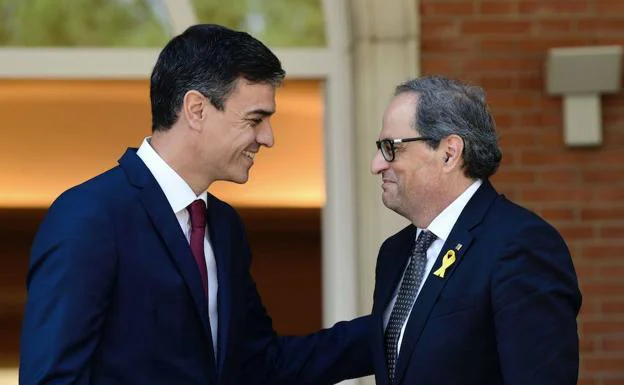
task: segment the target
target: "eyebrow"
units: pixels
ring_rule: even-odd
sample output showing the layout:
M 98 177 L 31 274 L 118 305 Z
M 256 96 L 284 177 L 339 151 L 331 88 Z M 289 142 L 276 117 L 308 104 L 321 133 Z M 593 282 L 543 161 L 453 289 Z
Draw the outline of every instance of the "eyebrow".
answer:
M 250 111 L 245 114 L 246 117 L 250 117 L 249 116 L 258 114 L 263 116 L 266 117 L 273 115 L 275 111 L 273 110 L 260 109 L 256 109 L 251 111 Z

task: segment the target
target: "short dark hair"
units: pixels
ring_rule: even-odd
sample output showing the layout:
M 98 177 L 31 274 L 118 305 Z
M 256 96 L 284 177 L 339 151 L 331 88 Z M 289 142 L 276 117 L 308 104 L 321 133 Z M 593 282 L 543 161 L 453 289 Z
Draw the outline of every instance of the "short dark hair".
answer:
M 278 86 L 283 81 L 285 73 L 278 58 L 262 43 L 245 32 L 235 31 L 222 26 L 211 24 L 201 24 L 190 27 L 184 32 L 171 40 L 160 53 L 151 75 L 150 90 L 152 117 L 152 130 L 167 130 L 176 122 L 186 93 L 191 90 L 196 90 L 208 98 L 213 106 L 220 110 L 224 109 L 225 102 L 230 94 L 235 88 L 239 78 L 243 78 L 251 82 L 272 84 Z
M 414 122 L 415 129 L 423 136 L 435 139 L 427 143 L 433 148 L 437 148 L 442 139 L 452 134 L 460 136 L 464 142 L 464 149 L 462 154 L 465 175 L 472 178 L 486 179 L 495 173 L 502 159 L 502 153 L 498 143 L 494 120 L 487 106 L 483 89 L 440 76 L 430 75 L 408 81 L 396 87 L 395 96 L 407 92 L 418 94 L 418 100 Z

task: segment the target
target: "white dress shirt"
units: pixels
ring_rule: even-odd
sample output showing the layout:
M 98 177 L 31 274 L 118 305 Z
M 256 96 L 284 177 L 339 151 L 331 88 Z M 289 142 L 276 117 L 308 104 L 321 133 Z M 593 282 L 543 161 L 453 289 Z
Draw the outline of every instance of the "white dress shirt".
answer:
M 419 294 L 441 250 L 458 218 L 470 199 L 481 185 L 482 180 L 477 180 L 472 184 L 454 201 L 448 206 L 432 221 L 427 229 L 438 237 L 430 246 L 427 251 L 426 256 L 427 260 L 425 268 L 424 276 L 420 284 L 416 298 Z M 388 324 L 392 309 L 396 301 L 401 283 L 403 278 L 402 278 L 397 287 L 390 302 L 385 311 L 383 319 L 384 323 L 384 331 Z M 398 344 L 398 354 L 400 351 L 404 332 L 411 313 L 411 309 L 407 318 L 401 329 Z M 417 228 L 417 237 L 423 229 Z
M 188 242 L 190 243 L 190 232 L 191 228 L 190 217 L 187 208 L 191 203 L 197 199 L 203 199 L 207 204 L 207 193 L 204 192 L 198 196 L 194 193 L 190 186 L 157 154 L 150 144 L 150 137 L 144 139 L 137 153 L 139 157 L 145 164 L 156 180 L 166 197 L 171 207 Z M 204 247 L 208 278 L 208 299 L 209 317 L 212 335 L 213 346 L 216 354 L 218 321 L 217 302 L 218 283 L 216 263 L 214 253 L 210 243 L 208 230 L 206 230 L 204 241 Z

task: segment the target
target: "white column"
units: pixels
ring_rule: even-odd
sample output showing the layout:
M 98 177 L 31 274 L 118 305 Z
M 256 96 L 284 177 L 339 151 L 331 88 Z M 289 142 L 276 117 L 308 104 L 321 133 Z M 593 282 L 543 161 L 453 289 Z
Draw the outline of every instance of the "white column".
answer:
M 381 121 L 382 112 L 390 98 L 395 85 L 419 73 L 418 0 L 387 1 L 381 0 L 323 0 L 331 64 L 326 86 L 326 115 L 325 136 L 326 204 L 323 210 L 323 323 L 327 326 L 335 322 L 370 312 L 373 292 L 375 263 L 378 249 L 383 239 L 406 224 L 404 219 L 386 209 L 381 202 L 378 178 L 370 175 L 369 170 Z M 373 378 L 349 383 L 374 384 Z
M 163 3 L 167 11 L 167 15 L 169 20 L 169 23 L 172 29 L 171 34 L 174 36 L 179 35 L 191 25 L 197 24 L 197 16 L 191 0 L 163 0 Z
M 419 38 L 418 5 L 416 0 L 391 1 L 377 0 L 353 1 L 351 9 L 354 22 L 354 84 L 356 163 L 354 172 L 356 176 L 357 218 L 357 244 L 359 275 L 359 312 L 370 312 L 372 305 L 372 297 L 374 286 L 374 275 L 377 253 L 383 240 L 407 224 L 406 220 L 388 209 L 381 202 L 380 177 L 370 174 L 370 164 L 376 150 L 375 142 L 378 138 L 383 112 L 391 97 L 396 85 L 419 74 Z
M 325 161 L 326 203 L 322 213 L 323 257 L 323 322 L 326 327 L 337 321 L 351 319 L 357 315 L 357 278 L 355 258 L 355 216 L 354 165 L 352 127 L 353 123 L 351 111 L 352 85 L 350 74 L 350 61 L 347 6 L 346 2 L 326 0 L 322 2 L 325 9 L 326 33 L 330 54 L 331 68 L 326 82 L 325 105 Z

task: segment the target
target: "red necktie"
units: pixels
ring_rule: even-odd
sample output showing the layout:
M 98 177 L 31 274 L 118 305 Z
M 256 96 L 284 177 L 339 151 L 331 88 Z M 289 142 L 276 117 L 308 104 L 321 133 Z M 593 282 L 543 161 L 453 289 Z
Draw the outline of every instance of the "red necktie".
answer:
M 204 250 L 204 242 L 206 226 L 206 203 L 201 199 L 197 199 L 188 206 L 187 209 L 190 215 L 191 226 L 190 245 L 192 253 L 199 269 L 205 294 L 208 295 L 208 282 L 207 269 Z

